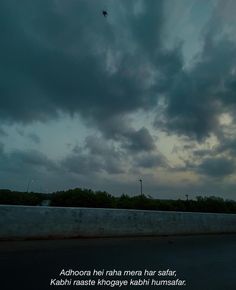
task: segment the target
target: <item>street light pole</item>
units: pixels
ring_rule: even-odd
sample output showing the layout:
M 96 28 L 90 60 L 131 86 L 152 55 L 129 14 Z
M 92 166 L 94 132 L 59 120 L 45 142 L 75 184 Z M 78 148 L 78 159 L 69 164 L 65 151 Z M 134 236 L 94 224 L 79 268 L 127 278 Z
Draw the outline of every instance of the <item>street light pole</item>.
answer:
M 143 195 L 142 188 L 142 179 L 138 180 L 140 181 L 140 185 L 141 197 Z
M 27 194 L 29 192 L 29 188 L 31 184 L 34 180 L 33 179 L 29 179 L 27 187 Z

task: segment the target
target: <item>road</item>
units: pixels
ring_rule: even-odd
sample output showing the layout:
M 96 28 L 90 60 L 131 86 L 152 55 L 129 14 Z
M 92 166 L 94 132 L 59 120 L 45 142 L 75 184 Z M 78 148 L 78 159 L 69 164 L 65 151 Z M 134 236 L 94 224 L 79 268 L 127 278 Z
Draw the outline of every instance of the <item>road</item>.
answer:
M 0 242 L 0 268 L 1 290 L 14 289 L 28 289 L 32 290 L 57 289 L 144 289 L 171 289 L 236 290 L 236 235 L 203 235 L 201 236 L 152 237 L 132 238 L 111 238 L 55 240 Z M 56 281 L 61 279 L 79 283 L 84 283 L 80 281 L 96 281 L 104 279 L 107 283 L 122 283 L 127 280 L 127 286 L 89 286 L 55 286 Z M 178 279 L 187 285 L 185 286 L 150 286 L 151 281 L 169 280 L 173 281 Z M 71 269 L 80 275 L 90 271 L 92 276 L 58 276 L 63 269 L 67 271 Z M 136 280 L 144 283 L 144 279 L 149 280 L 149 285 L 135 286 Z M 104 274 L 100 272 L 101 276 L 93 276 L 93 269 L 100 271 L 104 270 Z M 124 270 L 131 271 L 140 271 L 124 276 Z M 114 269 L 118 272 L 105 272 Z M 166 276 L 161 276 L 157 274 L 166 274 Z M 110 279 L 116 282 L 107 282 Z M 119 273 L 123 276 L 114 275 Z M 149 271 L 144 275 L 145 270 Z M 138 276 L 141 272 L 142 276 Z

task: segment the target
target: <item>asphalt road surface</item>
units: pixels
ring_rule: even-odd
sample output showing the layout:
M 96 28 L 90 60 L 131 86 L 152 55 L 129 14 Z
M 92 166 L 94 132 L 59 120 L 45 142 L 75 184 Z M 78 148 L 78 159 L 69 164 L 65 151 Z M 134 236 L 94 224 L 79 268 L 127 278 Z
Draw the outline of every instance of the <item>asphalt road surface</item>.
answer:
M 181 289 L 214 290 L 236 290 L 236 235 L 204 235 L 200 236 L 159 237 L 127 238 L 74 239 L 66 240 L 55 240 L 0 242 L 0 289 L 22 289 L 39 290 L 50 289 L 108 289 Z M 169 283 L 174 285 L 166 286 L 157 283 Z M 84 282 L 88 286 L 81 286 Z M 102 272 L 93 272 L 94 269 Z M 59 285 L 65 283 L 72 285 Z

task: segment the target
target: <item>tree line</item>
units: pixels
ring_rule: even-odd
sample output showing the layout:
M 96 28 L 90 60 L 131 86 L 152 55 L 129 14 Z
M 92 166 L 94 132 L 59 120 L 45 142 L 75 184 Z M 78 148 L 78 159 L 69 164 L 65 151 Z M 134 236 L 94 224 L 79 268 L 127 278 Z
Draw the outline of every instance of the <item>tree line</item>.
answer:
M 23 205 L 41 205 L 44 200 L 46 199 L 50 201 L 50 206 L 69 207 L 83 207 L 102 208 L 135 209 L 149 210 L 172 211 L 199 212 L 230 213 L 236 213 L 236 201 L 230 200 L 226 200 L 222 198 L 213 196 L 207 197 L 198 196 L 194 199 L 185 200 L 181 199 L 174 200 L 168 199 L 161 199 L 151 198 L 150 196 L 142 195 L 131 196 L 123 193 L 121 196 L 114 196 L 104 191 L 94 191 L 90 189 L 75 188 L 64 191 L 59 191 L 48 194 L 29 192 L 22 192 L 12 191 L 5 189 L 0 190 L 0 204 Z

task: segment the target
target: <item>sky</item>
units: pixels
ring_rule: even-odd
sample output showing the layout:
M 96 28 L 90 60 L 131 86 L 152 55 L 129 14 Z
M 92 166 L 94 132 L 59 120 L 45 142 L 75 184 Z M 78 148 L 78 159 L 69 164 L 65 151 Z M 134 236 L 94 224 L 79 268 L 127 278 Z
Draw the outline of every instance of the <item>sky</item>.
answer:
M 107 191 L 115 195 L 126 194 L 133 195 L 141 193 L 139 179 L 143 179 L 143 193 L 156 198 L 184 198 L 187 193 L 191 199 L 197 196 L 215 196 L 236 200 L 236 121 L 235 117 L 236 103 L 236 20 L 235 16 L 236 4 L 235 0 L 128 0 L 70 0 L 32 1 L 1 0 L 0 5 L 0 161 L 0 188 L 23 191 L 49 192 L 78 187 Z M 103 17 L 102 10 L 108 11 L 108 17 Z

